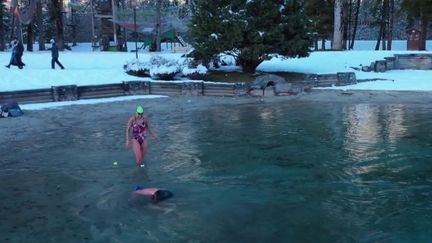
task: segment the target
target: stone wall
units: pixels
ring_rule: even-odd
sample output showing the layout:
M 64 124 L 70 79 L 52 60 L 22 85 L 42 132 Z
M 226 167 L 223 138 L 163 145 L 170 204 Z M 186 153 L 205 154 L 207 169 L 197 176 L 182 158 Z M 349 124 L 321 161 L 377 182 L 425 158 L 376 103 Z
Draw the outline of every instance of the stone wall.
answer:
M 432 54 L 408 54 L 400 55 L 402 54 L 398 54 L 396 55 L 395 56 L 395 69 L 406 69 L 427 70 L 431 70 L 432 68 Z
M 218 96 L 242 96 L 246 95 L 259 96 L 274 96 L 295 95 L 308 90 L 314 87 L 351 85 L 357 83 L 356 75 L 351 72 L 343 72 L 345 73 L 327 74 L 312 74 L 308 75 L 302 80 L 293 80 L 287 81 L 285 78 L 271 74 L 258 76 L 253 84 L 243 82 L 237 83 L 220 83 L 193 81 L 175 82 L 155 81 L 151 82 L 147 81 L 127 81 L 120 83 L 80 86 L 74 85 L 56 86 L 46 89 L 0 92 L 0 103 L 14 101 L 21 103 L 38 103 L 56 101 L 72 101 L 82 99 L 103 98 L 133 95 L 139 95 L 152 94 L 161 95 Z
M 220 83 L 192 81 L 176 82 L 168 82 L 162 81 L 158 82 L 140 81 L 126 81 L 121 83 L 81 86 L 74 85 L 56 86 L 47 89 L 27 90 L 0 92 L 0 104 L 14 101 L 20 103 L 39 103 L 57 101 L 71 101 L 83 99 L 104 98 L 133 95 L 144 95 L 148 94 L 163 95 L 210 96 L 226 96 L 230 97 L 248 95 L 249 86 L 244 83 Z
M 339 72 L 339 73 L 333 74 L 311 74 L 307 75 L 304 82 L 310 86 L 317 87 L 321 87 L 342 86 L 356 84 L 357 80 L 354 72 Z
M 362 71 L 386 72 L 386 71 L 395 69 L 404 70 L 408 69 L 413 70 L 432 70 L 432 54 L 426 54 L 420 53 L 418 54 L 396 54 L 392 57 L 387 57 L 383 60 L 378 60 L 374 62 L 369 66 L 362 67 Z
M 262 75 L 256 78 L 252 85 L 250 87 L 249 94 L 256 96 L 272 96 L 295 95 L 303 92 L 315 87 L 320 87 L 343 86 L 355 84 L 358 83 L 354 72 L 341 72 L 334 74 L 309 74 L 305 76 L 302 80 L 287 80 L 283 77 L 271 74 Z

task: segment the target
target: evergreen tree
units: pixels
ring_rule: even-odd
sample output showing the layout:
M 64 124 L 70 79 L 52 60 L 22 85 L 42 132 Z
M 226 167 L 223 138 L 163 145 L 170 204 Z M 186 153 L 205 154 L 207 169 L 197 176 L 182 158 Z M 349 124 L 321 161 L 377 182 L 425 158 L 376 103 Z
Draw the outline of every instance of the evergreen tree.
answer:
M 55 39 L 56 35 L 56 26 L 55 17 L 56 13 L 55 8 L 53 4 L 53 1 L 46 1 L 46 5 L 44 6 L 43 4 L 42 9 L 43 15 L 42 22 L 44 34 L 46 38 L 46 41 L 50 41 L 50 39 Z M 43 7 L 47 6 L 46 7 L 46 8 Z
M 416 19 L 420 21 L 420 26 L 421 36 L 420 34 L 421 43 L 420 50 L 425 50 L 426 48 L 426 41 L 428 34 L 427 35 L 430 19 L 431 21 L 432 15 L 432 0 L 403 0 L 402 4 L 402 8 L 407 12 L 409 17 L 413 19 Z
M 46 43 L 45 37 L 43 21 L 44 15 L 43 16 L 43 11 L 42 0 L 39 0 L 37 3 L 36 18 L 37 36 L 38 43 L 39 47 L 39 50 L 45 50 L 45 41 Z
M 322 45 L 322 49 L 325 49 L 324 40 L 331 39 L 333 31 L 333 0 L 307 0 L 306 3 L 306 11 L 308 16 L 311 20 L 312 25 L 315 32 L 316 49 L 318 49 L 318 44 L 317 42 L 320 38 L 323 42 Z
M 8 14 L 8 12 L 5 5 L 6 0 L 0 0 L 0 51 L 4 51 L 5 49 L 5 45 L 6 41 L 5 36 L 6 38 L 6 33 L 7 29 L 6 28 L 7 24 L 5 22 L 7 18 Z
M 224 0 L 217 1 L 207 0 L 195 0 L 193 8 L 193 13 L 191 24 L 191 29 L 195 48 L 194 57 L 208 62 L 221 53 L 232 54 L 245 72 L 253 73 L 259 64 L 277 54 L 287 57 L 301 57 L 308 56 L 312 42 L 309 27 L 309 22 L 304 11 L 303 0 L 281 0 L 277 1 L 259 0 L 236 0 L 232 1 Z

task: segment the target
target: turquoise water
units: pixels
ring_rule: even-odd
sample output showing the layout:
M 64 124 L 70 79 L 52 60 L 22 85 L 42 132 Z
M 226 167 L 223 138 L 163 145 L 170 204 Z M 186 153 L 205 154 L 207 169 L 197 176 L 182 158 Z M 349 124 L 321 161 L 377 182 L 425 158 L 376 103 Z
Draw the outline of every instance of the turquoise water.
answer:
M 124 124 L 128 116 L 107 115 L 110 119 L 101 119 L 96 127 L 92 122 L 71 120 L 32 138 L 32 142 L 18 140 L 14 145 L 3 143 L 0 176 L 2 183 L 0 191 L 0 242 L 13 242 L 431 242 L 432 236 L 432 105 L 382 105 L 360 104 L 281 102 L 276 103 L 217 105 L 207 108 L 170 112 L 154 110 L 152 120 L 161 138 L 160 142 L 152 143 L 145 170 L 135 168 L 132 153 L 124 148 Z M 131 192 L 137 184 L 170 189 L 175 197 L 154 205 L 146 199 L 133 196 Z

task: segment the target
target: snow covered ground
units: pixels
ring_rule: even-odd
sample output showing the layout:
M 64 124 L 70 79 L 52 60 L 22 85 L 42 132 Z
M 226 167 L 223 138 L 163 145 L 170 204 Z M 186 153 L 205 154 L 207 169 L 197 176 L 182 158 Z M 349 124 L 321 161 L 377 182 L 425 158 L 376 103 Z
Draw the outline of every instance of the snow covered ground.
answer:
M 46 88 L 53 86 L 74 84 L 79 85 L 90 85 L 112 83 L 135 80 L 150 80 L 146 78 L 139 78 L 126 74 L 122 68 L 125 63 L 135 58 L 135 52 L 108 52 L 92 51 L 89 43 L 80 43 L 70 51 L 60 52 L 60 60 L 67 69 L 63 70 L 58 69 L 52 70 L 50 66 L 50 51 L 25 52 L 23 58 L 26 66 L 21 70 L 14 66 L 9 69 L 3 66 L 7 64 L 10 58 L 10 52 L 0 52 L 0 77 L 0 91 L 7 91 Z M 399 53 L 419 53 L 406 51 L 406 41 L 397 41 L 393 42 L 394 50 L 390 51 L 373 51 L 375 41 L 357 41 L 354 51 L 334 52 L 330 51 L 320 52 L 312 52 L 308 58 L 295 58 L 283 59 L 277 58 L 264 62 L 258 67 L 257 71 L 275 71 L 309 73 L 320 74 L 342 72 L 355 72 L 358 79 L 367 79 L 378 78 L 387 80 L 361 83 L 356 85 L 340 87 L 332 87 L 333 89 L 388 90 L 432 91 L 432 71 L 406 70 L 396 70 L 383 73 L 366 72 L 356 71 L 351 68 L 363 65 L 368 65 L 372 62 Z M 169 58 L 180 59 L 182 54 L 166 50 L 159 54 Z M 139 52 L 139 60 L 147 60 L 155 53 Z M 432 42 L 428 42 L 428 48 L 432 48 Z M 130 50 L 134 48 L 134 43 L 130 43 Z

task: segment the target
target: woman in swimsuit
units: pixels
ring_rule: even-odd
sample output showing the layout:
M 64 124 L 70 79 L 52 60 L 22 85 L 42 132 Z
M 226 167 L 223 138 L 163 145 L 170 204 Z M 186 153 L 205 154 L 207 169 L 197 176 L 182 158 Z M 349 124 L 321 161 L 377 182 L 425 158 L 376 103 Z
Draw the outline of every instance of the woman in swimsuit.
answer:
M 143 161 L 147 152 L 147 130 L 151 134 L 152 138 L 156 140 L 160 140 L 156 133 L 154 133 L 149 124 L 149 119 L 145 116 L 143 114 L 144 111 L 142 106 L 138 105 L 136 109 L 136 114 L 129 119 L 126 130 L 126 146 L 131 145 L 133 151 L 135 155 L 136 163 L 137 167 L 138 166 L 144 167 Z

